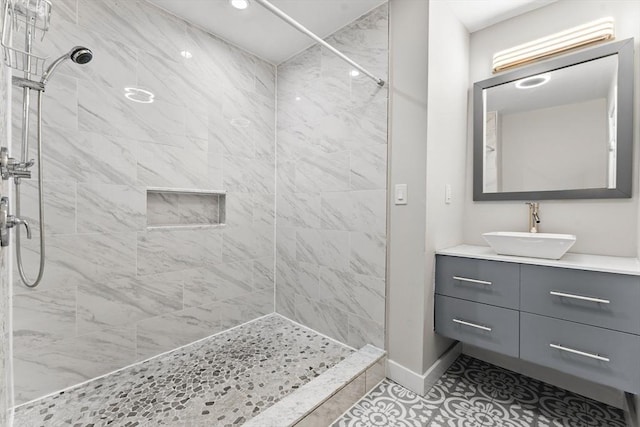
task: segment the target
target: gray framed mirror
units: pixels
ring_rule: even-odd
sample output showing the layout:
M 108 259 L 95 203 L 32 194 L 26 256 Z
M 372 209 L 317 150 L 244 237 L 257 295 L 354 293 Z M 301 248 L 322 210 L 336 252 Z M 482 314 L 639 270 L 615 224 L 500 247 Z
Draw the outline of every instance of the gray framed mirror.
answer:
M 580 51 L 521 68 L 474 84 L 473 117 L 474 156 L 473 197 L 474 201 L 630 198 L 632 186 L 634 47 L 633 38 Z

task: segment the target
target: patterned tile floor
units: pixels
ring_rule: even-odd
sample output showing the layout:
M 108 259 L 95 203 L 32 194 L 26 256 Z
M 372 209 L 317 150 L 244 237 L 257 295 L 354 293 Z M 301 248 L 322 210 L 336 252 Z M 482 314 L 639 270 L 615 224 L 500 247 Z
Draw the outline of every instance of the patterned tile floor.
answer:
M 149 426 L 154 425 L 185 426 L 223 426 L 240 425 L 351 354 L 351 350 L 276 315 L 272 315 L 102 378 L 17 408 L 14 427 L 55 426 Z
M 533 379 L 463 355 L 459 357 L 424 398 L 417 395 L 395 383 L 385 380 L 334 423 L 331 427 L 419 427 L 423 426 L 472 427 L 488 426 L 505 427 L 625 427 L 623 411 Z

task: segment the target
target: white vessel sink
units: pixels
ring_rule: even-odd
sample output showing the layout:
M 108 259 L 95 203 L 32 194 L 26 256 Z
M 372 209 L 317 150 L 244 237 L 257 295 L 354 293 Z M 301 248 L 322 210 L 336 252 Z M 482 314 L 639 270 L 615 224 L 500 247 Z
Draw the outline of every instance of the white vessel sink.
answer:
M 491 232 L 483 234 L 483 237 L 495 252 L 502 255 L 511 255 L 537 258 L 554 259 L 559 259 L 572 247 L 576 240 L 576 236 L 567 234 L 539 233 L 517 232 Z

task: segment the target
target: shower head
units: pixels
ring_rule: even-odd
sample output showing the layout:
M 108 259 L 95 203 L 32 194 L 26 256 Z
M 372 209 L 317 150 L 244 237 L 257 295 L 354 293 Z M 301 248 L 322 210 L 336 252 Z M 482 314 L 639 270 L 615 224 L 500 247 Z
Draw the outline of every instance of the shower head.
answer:
M 85 64 L 91 61 L 93 57 L 93 54 L 91 50 L 85 47 L 80 46 L 76 46 L 69 52 L 69 56 L 72 61 L 78 64 Z
M 76 46 L 67 53 L 61 56 L 57 59 L 51 63 L 44 73 L 41 80 L 41 84 L 44 85 L 47 83 L 51 76 L 57 68 L 60 65 L 67 60 L 70 59 L 75 63 L 80 64 L 86 64 L 92 60 L 93 54 L 91 50 L 85 47 L 81 46 Z

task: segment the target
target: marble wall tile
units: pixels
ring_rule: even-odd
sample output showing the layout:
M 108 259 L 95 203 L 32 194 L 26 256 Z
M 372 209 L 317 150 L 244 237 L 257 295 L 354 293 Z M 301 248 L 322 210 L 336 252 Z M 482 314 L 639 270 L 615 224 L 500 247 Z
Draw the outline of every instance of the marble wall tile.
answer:
M 386 213 L 387 191 L 382 190 L 353 191 L 349 193 L 353 204 L 353 210 L 351 211 L 352 231 L 359 231 L 379 234 L 384 236 L 386 233 Z
M 385 277 L 386 253 L 386 238 L 384 234 L 377 234 L 357 232 L 352 232 L 350 235 L 350 249 L 349 260 L 351 268 L 354 272 L 381 278 Z
M 320 194 L 298 193 L 288 193 L 280 192 L 277 196 L 277 218 L 279 226 L 288 227 L 318 228 L 320 225 Z
M 78 83 L 78 125 L 80 130 L 94 132 L 112 136 L 133 138 L 139 140 L 154 141 L 156 136 L 154 129 L 145 125 L 140 119 L 143 112 L 140 108 L 134 108 L 133 103 L 123 96 L 125 92 L 123 87 L 109 87 L 90 80 L 80 79 Z M 159 110 L 158 106 L 153 104 L 140 104 L 148 107 L 146 113 Z M 173 121 L 173 119 L 167 117 L 168 120 Z M 157 112 L 162 115 L 162 110 Z
M 274 164 L 272 161 L 224 155 L 222 159 L 223 183 L 223 187 L 230 192 L 273 194 L 275 186 L 274 179 L 275 174 L 274 169 Z
M 350 183 L 351 189 L 358 190 L 386 189 L 387 173 L 386 167 L 387 163 L 387 149 L 386 145 L 379 144 L 365 147 L 358 149 L 352 151 L 350 159 Z
M 51 290 L 64 288 L 69 285 L 78 285 L 86 282 L 103 281 L 132 276 L 136 271 L 136 238 L 135 233 L 92 233 L 90 234 L 57 235 L 49 236 L 46 240 L 46 273 L 38 287 L 39 290 Z M 31 241 L 24 241 L 22 247 L 24 264 L 28 277 L 34 277 L 39 261 L 39 245 L 35 238 Z M 23 285 L 13 287 L 16 293 L 24 293 L 28 291 Z M 18 278 L 14 276 L 14 282 L 19 283 Z
M 144 142 L 139 142 L 137 146 L 137 177 L 139 185 L 156 187 L 210 189 L 208 182 L 207 147 L 207 141 L 193 138 L 179 138 L 182 143 L 182 147 L 176 147 Z
M 283 192 L 290 193 L 296 192 L 295 179 L 296 163 L 293 161 L 286 161 L 279 157 L 276 172 L 276 187 L 277 193 Z M 278 144 L 278 148 L 280 148 L 280 144 Z
M 77 79 L 68 76 L 62 75 L 56 76 L 55 80 L 51 79 L 51 84 L 48 85 L 46 93 L 43 97 L 43 110 L 48 113 L 43 115 L 42 121 L 43 125 L 66 128 L 74 130 L 78 129 L 78 115 L 77 108 L 78 98 Z
M 145 226 L 146 191 L 143 187 L 102 184 L 79 184 L 77 191 L 77 233 L 108 232 L 133 231 L 142 230 Z
M 272 289 L 267 290 L 258 291 L 228 300 L 223 301 L 219 303 L 221 323 L 223 329 L 225 329 L 239 325 L 260 316 L 263 316 L 274 312 L 274 297 Z
M 292 294 L 298 294 L 316 300 L 321 300 L 321 289 L 319 285 L 319 267 L 314 264 L 279 259 L 277 265 L 276 271 L 277 277 L 277 285 L 282 292 Z
M 259 258 L 267 256 L 271 254 L 273 250 L 273 231 L 271 227 L 265 226 L 245 226 L 243 227 L 228 227 L 224 229 L 222 255 L 224 262 L 234 262 Z
M 184 281 L 184 307 L 192 307 L 206 305 L 225 300 L 230 299 L 251 293 L 254 289 L 253 280 L 253 261 L 244 261 L 246 262 L 227 263 L 204 267 L 193 270 L 188 270 L 182 273 Z
M 79 335 L 94 332 L 111 327 L 126 326 L 131 325 L 141 320 L 183 309 L 183 276 L 178 273 L 166 273 L 141 277 L 129 277 L 101 283 L 84 283 L 78 286 L 77 305 L 77 326 Z
M 339 230 L 348 231 L 354 229 L 354 219 L 355 211 L 354 207 L 353 192 L 343 191 L 341 192 L 329 192 L 321 194 L 320 207 L 320 216 L 322 228 L 333 230 Z
M 316 302 L 312 300 L 296 294 L 295 298 L 296 320 L 302 324 L 341 342 L 346 342 L 348 338 L 348 318 L 347 314 L 328 305 Z
M 194 78 L 185 68 L 187 59 L 181 56 L 179 51 L 170 55 L 168 51 L 163 57 L 142 51 L 138 55 L 138 60 L 136 65 L 137 85 L 146 88 L 154 93 L 156 99 L 190 108 L 205 115 L 204 124 L 208 126 L 207 116 L 207 99 L 198 88 Z M 207 138 L 206 134 L 197 133 L 200 138 Z M 207 133 L 207 126 L 199 130 Z
M 146 220 L 148 226 L 155 225 L 220 224 L 221 209 L 224 218 L 224 209 L 225 203 L 220 201 L 225 197 L 215 194 L 196 194 L 161 192 L 146 192 Z
M 359 346 L 368 343 L 384 346 L 387 172 L 387 87 L 380 88 L 363 75 L 351 76 L 351 67 L 325 49 L 315 45 L 278 66 L 277 75 L 277 192 L 276 269 L 276 309 L 287 316 L 294 312 L 296 320 L 340 340 Z M 334 33 L 327 39 L 385 80 L 388 74 L 388 7 L 383 5 Z
M 20 404 L 38 397 L 87 380 L 114 370 L 132 363 L 135 359 L 135 337 L 133 328 L 115 328 L 60 341 L 50 346 L 43 347 L 36 352 L 27 352 L 14 358 L 15 392 L 16 403 Z
M 216 230 L 208 230 L 197 229 L 193 230 L 156 230 L 138 233 L 137 248 L 137 271 L 139 275 L 144 275 L 164 272 L 177 271 L 200 267 L 212 263 L 220 263 L 222 256 L 222 235 Z
M 187 24 L 186 28 L 187 44 L 194 54 L 194 58 L 199 60 L 205 74 L 209 76 L 208 80 L 221 85 L 224 88 L 234 88 L 251 91 L 255 90 L 255 70 L 256 58 L 251 55 L 232 46 L 218 38 Z M 224 61 L 217 59 L 225 57 Z
M 349 152 L 340 152 L 338 153 L 319 155 L 299 159 L 296 165 L 295 185 L 297 191 L 310 193 L 326 191 L 343 191 L 349 189 Z
M 137 171 L 136 156 L 137 143 L 126 138 L 120 138 L 93 132 L 78 132 L 45 126 L 43 130 L 43 151 L 44 175 L 45 179 L 53 181 L 57 180 L 74 181 L 85 183 L 127 184 L 135 184 Z
M 52 181 L 46 180 L 44 184 L 45 228 L 45 234 L 72 234 L 76 232 L 76 183 L 73 181 Z M 27 220 L 34 230 L 39 227 L 39 213 L 38 190 L 37 183 L 33 180 L 23 180 L 20 186 L 21 208 L 21 217 Z
M 296 306 L 295 301 L 296 295 L 293 291 L 287 292 L 282 290 L 282 286 L 278 281 L 276 285 L 275 306 L 275 311 L 279 314 L 293 320 L 299 321 L 296 316 Z
M 321 267 L 320 269 L 319 292 L 319 300 L 346 312 L 354 313 L 362 317 L 382 323 L 384 321 L 385 301 L 385 289 L 384 280 L 362 275 Z
M 287 228 L 279 226 L 276 229 L 276 253 L 279 258 L 277 263 L 279 265 L 280 259 L 288 261 L 296 261 L 296 228 Z
M 137 360 L 142 360 L 187 344 L 214 334 L 222 330 L 220 320 L 220 307 L 215 304 L 210 306 L 192 307 L 176 312 L 143 320 L 136 324 L 136 356 Z
M 249 193 L 227 193 L 225 202 L 226 210 L 226 214 L 225 223 L 231 227 L 236 227 L 251 226 L 253 223 L 254 208 L 253 195 Z
M 276 79 L 275 72 L 275 67 L 270 64 L 267 64 L 259 61 L 256 65 L 255 80 L 255 84 L 256 92 L 261 95 L 269 99 L 272 99 L 275 92 Z
M 48 291 L 33 291 L 28 293 L 15 295 L 13 299 L 13 332 L 14 354 L 19 355 L 30 352 L 34 348 L 50 345 L 56 342 L 76 335 L 76 288 L 72 286 Z
M 296 260 L 303 262 L 312 263 L 318 265 L 331 267 L 347 271 L 348 267 L 349 233 L 338 231 L 307 229 L 299 229 L 296 233 Z
M 258 259 L 253 261 L 253 287 L 257 290 L 264 290 L 271 289 L 273 292 L 274 286 L 275 275 L 274 271 L 275 267 L 273 257 L 269 257 Z
M 256 225 L 261 225 L 273 227 L 275 226 L 275 194 L 253 194 L 253 223 Z
M 143 1 L 135 0 L 124 2 L 118 2 L 87 0 L 78 0 L 78 24 L 104 36 L 126 39 L 139 49 L 162 56 L 166 55 L 170 52 L 179 52 L 184 48 L 186 23 L 167 13 L 156 9 L 150 13 L 150 6 Z
M 371 344 L 379 348 L 384 348 L 385 344 L 385 336 L 384 319 L 378 319 L 378 321 L 363 318 L 353 314 L 348 314 L 348 337 L 347 344 L 355 348 L 360 348 L 367 344 Z

